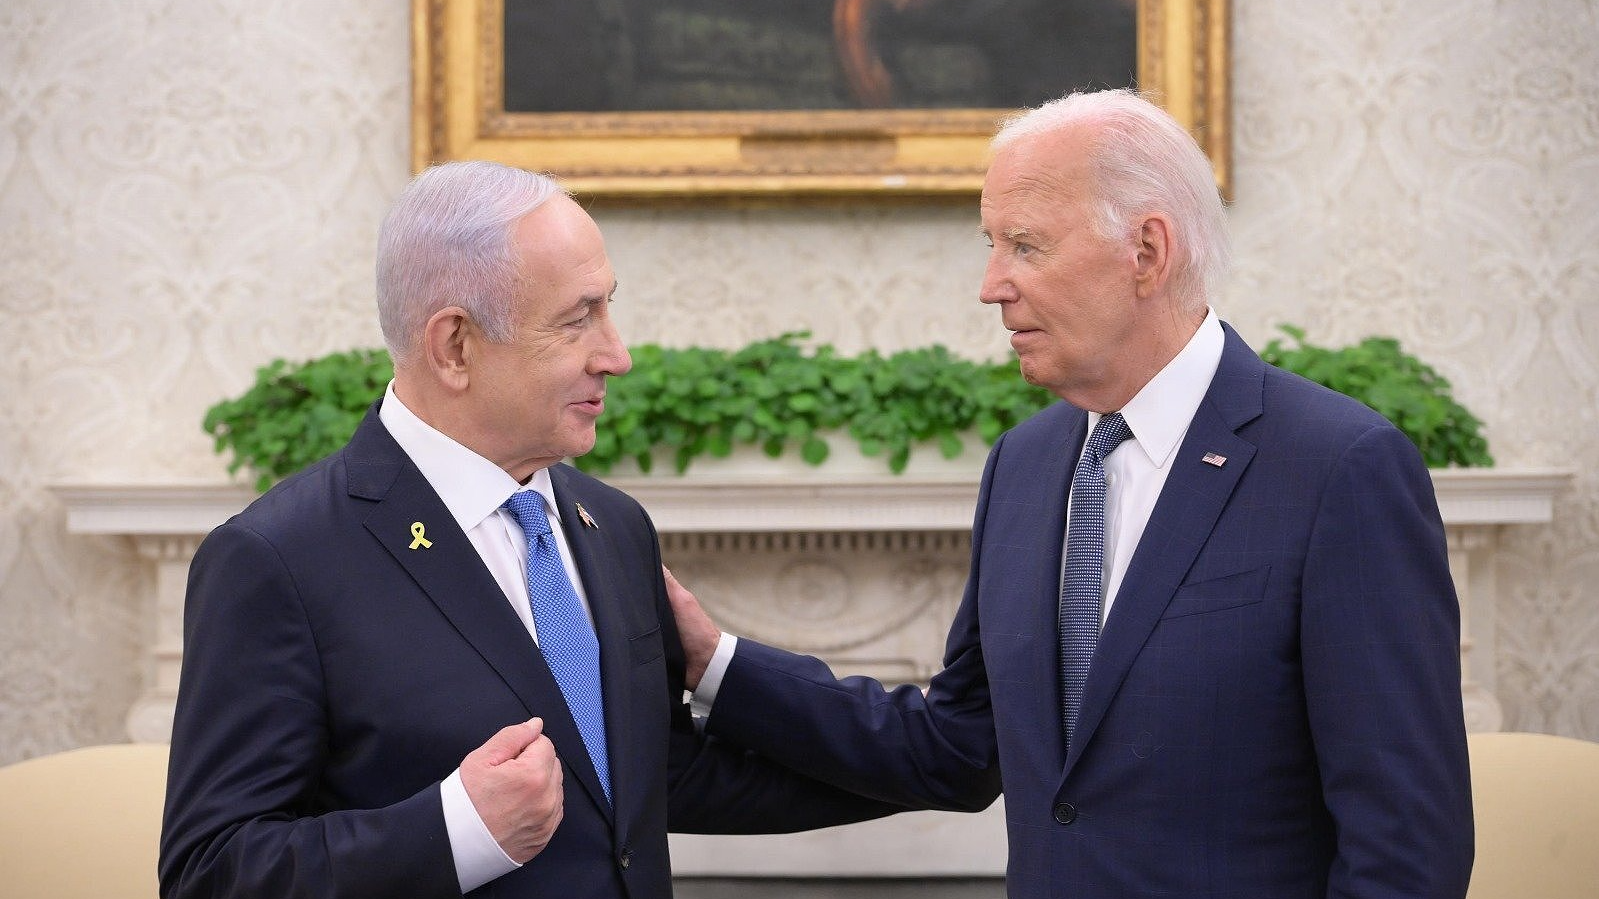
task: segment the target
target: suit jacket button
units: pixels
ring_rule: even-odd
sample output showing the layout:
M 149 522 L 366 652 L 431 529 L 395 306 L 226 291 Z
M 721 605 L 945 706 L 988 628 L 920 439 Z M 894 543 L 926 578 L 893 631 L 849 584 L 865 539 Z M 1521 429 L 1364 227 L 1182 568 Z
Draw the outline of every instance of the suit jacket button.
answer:
M 621 869 L 625 870 L 629 868 L 632 854 L 630 847 L 623 847 L 620 852 L 618 858 L 618 863 Z
M 1067 802 L 1060 802 L 1055 805 L 1053 811 L 1053 817 L 1059 823 L 1065 825 L 1071 824 L 1076 819 L 1077 813 L 1075 806 Z

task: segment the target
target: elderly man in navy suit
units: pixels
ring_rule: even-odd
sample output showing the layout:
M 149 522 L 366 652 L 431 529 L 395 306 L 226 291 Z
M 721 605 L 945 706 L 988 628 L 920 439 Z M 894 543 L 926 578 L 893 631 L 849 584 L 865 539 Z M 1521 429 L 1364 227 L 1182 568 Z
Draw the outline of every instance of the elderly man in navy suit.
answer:
M 1432 483 L 1414 446 L 1395 428 L 1359 403 L 1264 364 L 1209 307 L 1229 263 L 1224 214 L 1205 155 L 1172 117 L 1134 94 L 1118 91 L 1067 96 L 1021 116 L 998 133 L 980 204 L 984 232 L 992 246 L 980 299 L 998 311 L 1027 378 L 1063 398 L 995 443 L 981 481 L 968 585 L 948 638 L 943 666 L 926 691 L 831 675 L 822 663 L 718 632 L 687 591 L 668 579 L 699 701 L 711 703 L 708 730 L 863 795 L 922 807 L 964 807 L 1004 791 L 1009 842 L 1008 890 L 1013 897 L 1237 897 L 1243 899 L 1422 897 L 1456 899 L 1465 893 L 1474 852 L 1470 790 L 1459 682 L 1458 615 Z
M 626 373 L 631 362 L 608 313 L 616 285 L 600 233 L 588 215 L 547 177 L 487 163 L 457 163 L 425 171 L 404 191 L 383 225 L 378 254 L 378 301 L 382 327 L 395 363 L 395 378 L 345 448 L 282 483 L 206 537 L 191 568 L 185 619 L 185 656 L 174 729 L 159 869 L 164 897 L 576 897 L 667 899 L 671 893 L 666 831 L 761 832 L 807 828 L 885 814 L 897 807 L 843 793 L 698 735 L 684 700 L 684 655 L 667 601 L 655 531 L 632 499 L 558 462 L 591 448 L 608 377 Z

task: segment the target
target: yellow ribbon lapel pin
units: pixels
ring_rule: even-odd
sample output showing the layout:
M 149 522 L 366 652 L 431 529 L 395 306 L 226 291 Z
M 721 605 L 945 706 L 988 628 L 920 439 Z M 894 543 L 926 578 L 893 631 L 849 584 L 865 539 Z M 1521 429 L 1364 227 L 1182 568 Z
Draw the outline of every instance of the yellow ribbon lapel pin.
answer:
M 425 526 L 422 522 L 418 521 L 410 524 L 410 533 L 413 539 L 409 545 L 409 549 L 416 550 L 420 548 L 425 549 L 432 547 L 432 542 L 425 537 Z

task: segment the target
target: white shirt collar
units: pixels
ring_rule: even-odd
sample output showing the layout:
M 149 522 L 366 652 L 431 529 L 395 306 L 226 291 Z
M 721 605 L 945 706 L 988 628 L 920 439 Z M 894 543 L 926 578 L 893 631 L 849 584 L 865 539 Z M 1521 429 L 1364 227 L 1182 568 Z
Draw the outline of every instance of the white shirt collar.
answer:
M 518 483 L 500 467 L 427 424 L 397 398 L 392 379 L 388 384 L 379 414 L 380 420 L 442 500 L 463 531 L 469 531 L 494 513 L 515 492 L 525 489 L 535 490 L 543 497 L 549 517 L 558 525 L 559 518 L 548 468 L 537 470 L 526 486 Z
M 1206 317 L 1184 348 L 1120 410 L 1138 445 L 1155 468 L 1162 469 L 1172 457 L 1210 386 L 1220 362 L 1224 344 L 1224 333 L 1214 309 L 1207 308 Z M 1088 427 L 1090 433 L 1101 417 L 1099 413 L 1089 412 Z

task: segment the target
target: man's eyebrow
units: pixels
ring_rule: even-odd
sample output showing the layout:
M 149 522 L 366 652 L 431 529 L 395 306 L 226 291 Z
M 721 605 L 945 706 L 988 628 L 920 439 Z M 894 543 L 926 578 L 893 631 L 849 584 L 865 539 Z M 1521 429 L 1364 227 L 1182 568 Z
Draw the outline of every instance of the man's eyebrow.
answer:
M 613 298 L 618 287 L 618 282 L 613 282 L 609 291 L 605 295 L 595 294 L 584 294 L 568 306 L 561 310 L 558 314 L 562 315 L 573 314 L 585 309 L 590 308 L 610 302 Z
M 1001 236 L 1007 240 L 1014 242 L 1028 241 L 1036 239 L 1035 232 L 1025 227 L 1012 227 L 1004 229 L 1000 232 Z M 978 232 L 979 236 L 986 240 L 992 240 L 992 232 L 986 227 L 981 227 Z

